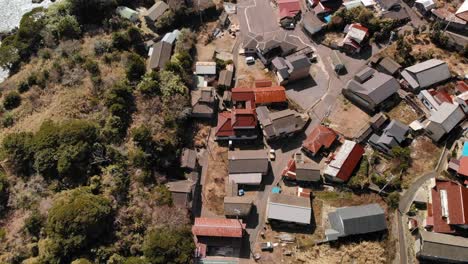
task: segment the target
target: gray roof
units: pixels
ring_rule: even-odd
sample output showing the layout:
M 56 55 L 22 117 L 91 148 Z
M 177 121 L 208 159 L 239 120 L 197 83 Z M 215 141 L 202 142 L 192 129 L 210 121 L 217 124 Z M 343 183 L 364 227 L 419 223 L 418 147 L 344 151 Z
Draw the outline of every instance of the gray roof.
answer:
M 166 11 L 170 8 L 169 7 L 166 3 L 162 1 L 158 1 L 149 9 L 146 16 L 151 20 L 154 22 L 161 17 L 164 13 Z
M 229 151 L 228 153 L 229 167 L 229 174 L 250 173 L 258 173 L 267 174 L 269 165 L 268 154 L 266 150 L 262 149 L 263 150 L 247 150 Z
M 379 0 L 379 2 L 381 5 L 383 9 L 388 10 L 394 7 L 398 7 L 396 6 L 401 5 L 400 0 Z
M 272 219 L 289 222 L 304 224 L 310 224 L 311 221 L 312 209 L 310 198 L 300 197 L 281 194 L 271 193 L 268 202 L 267 211 L 267 215 L 268 219 Z
M 308 118 L 295 111 L 288 109 L 276 112 L 270 112 L 266 106 L 261 106 L 256 108 L 257 118 L 262 127 L 264 134 L 267 139 L 285 134 L 293 133 L 302 130 L 307 122 Z
M 347 207 L 337 208 L 336 211 L 328 214 L 330 223 L 333 230 L 339 231 L 339 237 L 351 235 L 363 234 L 385 230 L 387 229 L 385 212 L 379 205 L 374 203 L 375 204 Z
M 422 243 L 420 252 L 417 254 L 421 257 L 434 261 L 435 260 L 451 262 L 464 263 L 468 260 L 468 238 L 445 234 L 423 231 L 421 233 L 421 237 Z
M 183 168 L 187 168 L 194 169 L 196 165 L 197 154 L 195 150 L 184 148 L 182 152 L 181 161 L 181 167 Z
M 176 181 L 170 182 L 166 184 L 169 190 L 169 191 L 173 192 L 182 193 L 191 193 L 192 191 L 192 189 L 195 184 L 196 183 L 190 180 L 179 180 L 181 181 Z
M 393 138 L 399 143 L 403 142 L 404 141 L 406 137 L 405 137 L 409 130 L 409 127 L 406 125 L 397 120 L 392 120 L 389 124 L 384 130 L 384 134 L 385 134 Z
M 281 57 L 277 57 L 272 60 L 272 64 L 273 68 L 277 70 L 277 71 L 281 76 L 284 79 L 288 78 L 289 74 L 288 70 L 288 66 L 285 59 Z
M 214 102 L 215 98 L 214 93 L 215 95 L 214 88 L 212 87 L 202 87 L 204 88 L 200 88 L 197 90 L 191 91 L 191 97 L 192 113 L 197 114 L 213 114 L 214 112 Z
M 153 69 L 163 69 L 168 61 L 170 60 L 172 52 L 172 46 L 171 44 L 166 42 L 161 41 L 153 45 L 153 50 L 150 56 L 148 68 Z
M 306 68 L 310 68 L 311 64 L 311 63 L 307 56 L 303 55 L 291 56 L 290 56 L 286 59 L 287 63 L 288 61 L 292 67 L 292 69 L 290 69 L 290 73 L 291 72 L 298 69 Z
M 368 79 L 374 75 L 375 71 L 375 70 L 369 67 L 365 67 L 364 69 L 355 74 L 354 78 L 360 83 L 362 83 L 366 81 Z
M 199 75 L 212 75 L 216 74 L 216 62 L 203 62 L 200 61 L 196 62 L 196 74 Z
M 387 57 L 384 57 L 378 64 L 378 69 L 379 69 L 385 73 L 392 75 L 394 75 L 402 66 L 393 60 Z
M 436 123 L 441 124 L 445 131 L 449 132 L 465 117 L 464 113 L 458 105 L 452 104 L 445 102 L 443 102 L 438 110 L 432 115 L 429 118 L 430 121 Z
M 369 79 L 363 83 L 353 80 L 348 81 L 346 88 L 355 93 L 363 94 L 368 96 L 375 104 L 379 104 L 392 95 L 397 92 L 400 86 L 397 80 L 393 77 L 389 75 L 379 72 L 375 72 L 373 76 Z
M 318 164 L 314 162 L 308 162 L 306 163 L 296 163 L 296 180 L 299 181 L 320 181 L 321 177 L 319 164 Z
M 302 25 L 305 30 L 310 34 L 314 34 L 320 31 L 326 24 L 318 18 L 311 12 L 306 12 L 303 16 Z
M 412 66 L 408 67 L 402 72 L 402 76 L 410 85 L 413 89 L 424 88 L 430 86 L 434 84 L 451 78 L 451 74 L 448 67 L 447 63 L 443 61 L 436 59 L 431 59 Z
M 224 69 L 226 70 L 224 70 L 221 71 L 219 76 L 218 85 L 221 85 L 229 87 L 231 86 L 233 77 L 233 71 Z
M 228 216 L 246 216 L 250 213 L 253 203 L 253 197 L 251 196 L 226 196 L 224 199 L 224 214 Z

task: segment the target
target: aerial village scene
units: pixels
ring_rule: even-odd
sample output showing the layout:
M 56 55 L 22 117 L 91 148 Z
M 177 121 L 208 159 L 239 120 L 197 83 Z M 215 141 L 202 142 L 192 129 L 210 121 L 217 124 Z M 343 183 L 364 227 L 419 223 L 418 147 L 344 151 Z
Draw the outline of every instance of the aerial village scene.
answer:
M 0 263 L 28 264 L 95 263 L 121 264 L 198 263 L 209 264 L 264 263 L 468 263 L 468 33 L 468 0 L 114 0 L 17 1 L 0 0 L 0 6 L 5 16 L 0 16 L 0 105 Z

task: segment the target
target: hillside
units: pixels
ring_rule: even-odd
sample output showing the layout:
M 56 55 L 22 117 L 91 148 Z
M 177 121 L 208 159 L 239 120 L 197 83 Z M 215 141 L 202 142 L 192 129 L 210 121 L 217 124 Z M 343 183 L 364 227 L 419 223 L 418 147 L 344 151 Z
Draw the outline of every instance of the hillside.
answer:
M 164 185 L 168 178 L 184 178 L 184 172 L 177 168 L 181 150 L 191 140 L 190 125 L 187 120 L 189 101 L 188 87 L 191 83 L 190 73 L 192 63 L 194 34 L 183 28 L 168 70 L 147 73 L 145 62 L 147 52 L 144 42 L 147 36 L 129 22 L 112 15 L 113 4 L 93 6 L 96 2 L 91 1 L 88 6 L 80 6 L 80 1 L 61 1 L 47 10 L 37 9 L 25 15 L 18 31 L 4 40 L 0 49 L 0 64 L 14 72 L 6 81 L 0 84 L 2 109 L 0 134 L 2 169 L 0 176 L 0 263 L 168 263 L 185 263 L 191 258 L 193 247 L 191 235 L 188 231 L 189 216 L 186 211 L 173 208 L 170 193 Z M 178 250 L 172 250 L 177 244 Z

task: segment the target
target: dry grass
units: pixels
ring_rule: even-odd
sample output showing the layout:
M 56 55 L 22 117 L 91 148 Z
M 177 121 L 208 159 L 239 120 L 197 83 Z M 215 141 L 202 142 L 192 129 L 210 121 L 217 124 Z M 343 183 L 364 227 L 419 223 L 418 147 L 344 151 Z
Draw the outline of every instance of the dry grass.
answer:
M 387 114 L 391 120 L 395 119 L 400 121 L 405 124 L 409 125 L 412 122 L 418 118 L 418 116 L 414 109 L 405 102 L 401 101 L 399 104 L 390 111 Z
M 225 190 L 225 185 L 227 181 L 228 175 L 228 149 L 224 147 L 217 146 L 216 142 L 210 146 L 210 152 L 208 155 L 208 164 L 207 173 L 205 181 L 203 193 L 204 199 L 204 208 L 219 215 L 223 215 L 224 213 L 223 202 L 226 195 Z
M 437 163 L 441 153 L 441 149 L 433 143 L 428 137 L 424 136 L 420 136 L 413 141 L 410 147 L 411 151 L 411 155 L 412 161 L 411 166 L 403 177 L 403 187 L 405 187 L 415 180 L 420 176 L 433 170 Z
M 370 117 L 363 111 L 343 97 L 340 97 L 336 105 L 333 109 L 328 119 L 330 122 L 330 127 L 343 135 L 348 138 L 353 138 L 364 126 L 368 124 Z

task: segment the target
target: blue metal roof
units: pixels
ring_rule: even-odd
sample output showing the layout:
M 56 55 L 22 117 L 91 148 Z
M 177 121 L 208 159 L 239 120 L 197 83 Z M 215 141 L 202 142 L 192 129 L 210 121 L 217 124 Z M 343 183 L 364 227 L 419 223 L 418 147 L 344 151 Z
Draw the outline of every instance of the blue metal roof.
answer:
M 279 187 L 273 187 L 272 189 L 272 193 L 279 193 L 277 194 L 281 193 L 281 188 Z
M 465 142 L 463 148 L 462 152 L 462 156 L 468 156 L 468 142 Z

